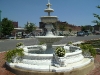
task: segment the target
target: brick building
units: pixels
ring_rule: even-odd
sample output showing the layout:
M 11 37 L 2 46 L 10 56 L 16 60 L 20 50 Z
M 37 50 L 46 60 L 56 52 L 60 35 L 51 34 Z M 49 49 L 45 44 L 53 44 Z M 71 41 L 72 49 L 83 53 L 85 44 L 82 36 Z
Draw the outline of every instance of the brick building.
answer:
M 18 22 L 12 22 L 14 26 L 14 28 L 18 28 Z
M 69 31 L 70 28 L 72 31 L 80 31 L 81 30 L 81 26 L 77 26 L 70 24 L 69 24 L 66 22 L 56 21 L 58 22 L 54 24 L 59 25 L 57 27 L 60 25 L 65 24 L 66 26 L 66 31 Z M 41 22 L 39 22 L 39 28 L 40 28 L 44 29 L 45 25 L 45 23 Z
M 100 25 L 95 25 L 93 26 L 94 30 L 99 31 L 100 29 Z
M 14 30 L 12 32 L 12 36 L 14 36 L 18 33 L 24 33 L 25 31 L 25 29 L 23 28 L 19 28 L 18 23 L 19 22 L 12 22 L 14 26 Z

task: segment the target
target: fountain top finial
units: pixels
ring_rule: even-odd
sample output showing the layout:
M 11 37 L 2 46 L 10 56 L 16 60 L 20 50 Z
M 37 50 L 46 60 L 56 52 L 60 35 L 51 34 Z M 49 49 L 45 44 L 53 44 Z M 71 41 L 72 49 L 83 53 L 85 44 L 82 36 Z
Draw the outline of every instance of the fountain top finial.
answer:
M 49 12 L 49 15 L 51 11 L 52 13 L 54 11 L 51 7 L 52 4 L 50 4 L 50 0 L 48 0 L 48 4 L 46 4 L 47 8 L 43 11 L 48 12 Z
M 55 11 L 49 6 L 51 6 L 50 1 L 51 0 L 48 0 L 48 3 L 46 5 L 47 7 L 44 11 L 48 13 L 48 15 L 46 16 L 42 16 L 41 18 L 41 22 L 47 23 L 50 24 L 48 23 L 53 23 L 57 22 L 57 16 L 52 16 L 50 15 L 52 11 L 53 12 Z
M 50 2 L 50 0 L 48 0 L 48 5 Z
M 47 7 L 50 8 L 52 8 L 49 6 L 53 5 L 49 3 L 51 2 L 48 0 L 48 2 Z

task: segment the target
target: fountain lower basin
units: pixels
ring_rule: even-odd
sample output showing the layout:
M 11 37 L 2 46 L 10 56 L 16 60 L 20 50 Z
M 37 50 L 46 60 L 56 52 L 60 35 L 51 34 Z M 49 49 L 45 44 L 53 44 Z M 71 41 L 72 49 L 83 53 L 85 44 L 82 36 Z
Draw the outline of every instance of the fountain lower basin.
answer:
M 52 71 L 57 72 L 68 72 L 74 70 L 72 69 L 76 69 L 87 65 L 90 63 L 91 63 L 91 59 L 89 58 L 84 58 L 82 54 L 82 51 L 80 50 L 77 51 L 72 53 L 66 53 L 64 57 L 54 57 L 54 55 L 52 54 L 33 54 L 25 52 L 23 53 L 25 54 L 21 61 L 20 62 L 12 63 L 8 63 L 6 64 L 13 68 L 15 68 L 13 67 L 26 70 L 41 71 L 47 71 L 51 72 L 49 71 L 54 72 Z M 60 68 L 59 63 L 60 61 L 58 60 L 63 60 L 64 58 L 64 61 L 65 65 L 61 67 Z M 55 62 L 56 59 L 57 62 Z
M 10 63 L 6 63 L 11 66 L 12 64 L 12 68 L 13 67 L 26 70 L 40 71 L 44 71 L 47 72 L 45 71 L 50 72 L 50 71 L 53 72 L 68 72 L 78 68 L 80 68 L 87 65 L 91 62 L 91 59 L 86 58 L 76 63 L 69 64 L 65 67 L 58 67 L 60 68 L 52 66 L 47 65 L 49 66 L 41 65 L 42 66 L 38 65 L 34 65 L 22 63 L 14 63 L 14 64 L 12 63 L 8 64 Z M 80 64 L 82 65 L 79 65 Z
M 88 71 L 90 71 L 94 66 L 93 61 L 93 57 L 92 59 L 90 58 L 84 58 L 84 56 L 82 54 L 82 50 L 79 49 L 81 48 L 77 48 L 77 50 L 75 46 L 72 46 L 74 47 L 69 49 L 73 49 L 73 48 L 75 49 L 74 52 L 72 52 L 66 53 L 64 57 L 61 57 L 55 56 L 54 52 L 53 54 L 35 54 L 28 52 L 25 51 L 24 54 L 25 54 L 20 61 L 18 59 L 18 62 L 10 63 L 6 62 L 6 64 L 12 68 L 12 69 L 16 71 L 16 74 L 21 75 L 22 75 L 22 73 L 27 75 L 32 74 L 38 74 L 43 73 L 43 75 L 46 73 L 47 73 L 46 75 L 50 74 L 51 75 L 51 74 L 55 75 L 57 75 L 52 73 L 61 73 L 63 72 L 69 75 L 71 75 L 70 72 L 76 71 L 80 72 L 81 70 L 83 73 L 81 75 L 84 75 L 85 72 L 87 75 Z M 64 62 L 64 65 L 61 65 L 62 62 Z M 65 45 L 58 45 L 62 47 Z M 79 75 L 81 74 L 73 74 L 75 75 Z M 55 44 L 53 48 L 55 48 L 57 45 L 55 47 Z M 26 74 L 28 72 L 30 73 Z M 36 44 L 35 46 L 37 46 Z M 27 45 L 26 47 L 28 47 Z M 30 72 L 28 71 L 32 71 Z

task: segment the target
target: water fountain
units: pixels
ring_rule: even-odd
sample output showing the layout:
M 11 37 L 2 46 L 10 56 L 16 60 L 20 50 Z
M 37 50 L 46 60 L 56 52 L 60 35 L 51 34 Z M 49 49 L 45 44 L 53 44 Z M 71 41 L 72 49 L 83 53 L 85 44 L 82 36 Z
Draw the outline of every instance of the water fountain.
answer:
M 87 73 L 91 70 L 92 67 L 93 69 L 93 63 L 92 63 L 90 58 L 84 58 L 84 56 L 82 54 L 82 50 L 79 48 L 75 46 L 66 46 L 68 45 L 63 46 L 66 51 L 65 55 L 63 56 L 65 57 L 58 57 L 55 53 L 55 46 L 53 49 L 52 46 L 53 43 L 58 41 L 62 39 L 63 38 L 65 37 L 63 36 L 57 36 L 53 34 L 51 30 L 53 27 L 52 23 L 55 23 L 57 20 L 57 16 L 51 16 L 50 13 L 54 11 L 50 6 L 51 6 L 50 2 L 48 1 L 47 7 L 47 9 L 43 10 L 48 13 L 48 16 L 42 16 L 41 18 L 41 22 L 42 22 L 46 23 L 45 27 L 47 30 L 46 36 L 36 36 L 37 39 L 41 42 L 43 42 L 47 44 L 45 45 L 41 45 L 25 46 L 23 47 L 24 51 L 24 56 L 19 59 L 20 58 L 13 58 L 18 61 L 9 62 L 11 63 L 6 62 L 6 64 L 10 66 L 11 68 L 15 70 L 14 72 L 19 75 L 19 74 L 24 75 L 24 74 L 26 75 L 31 74 L 38 75 L 36 74 L 41 75 L 39 74 L 45 75 L 43 74 L 48 75 L 54 75 L 63 73 L 61 74 L 63 75 L 83 75 Z M 61 46 L 63 45 L 58 45 Z M 78 72 L 80 71 L 81 73 Z M 76 74 L 73 74 L 74 73 Z M 78 73 L 80 74 L 77 74 Z

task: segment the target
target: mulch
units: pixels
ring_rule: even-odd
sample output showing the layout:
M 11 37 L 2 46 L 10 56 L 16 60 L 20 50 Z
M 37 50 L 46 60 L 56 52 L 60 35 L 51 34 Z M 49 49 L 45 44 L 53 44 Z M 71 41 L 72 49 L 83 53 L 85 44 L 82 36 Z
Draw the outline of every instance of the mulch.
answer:
M 0 75 L 17 75 L 15 74 L 10 71 L 6 69 L 5 64 L 4 55 L 5 57 L 6 52 L 1 52 L 0 55 Z M 96 55 L 95 59 L 94 60 L 95 64 L 95 68 L 88 74 L 86 75 L 100 75 L 100 55 Z

